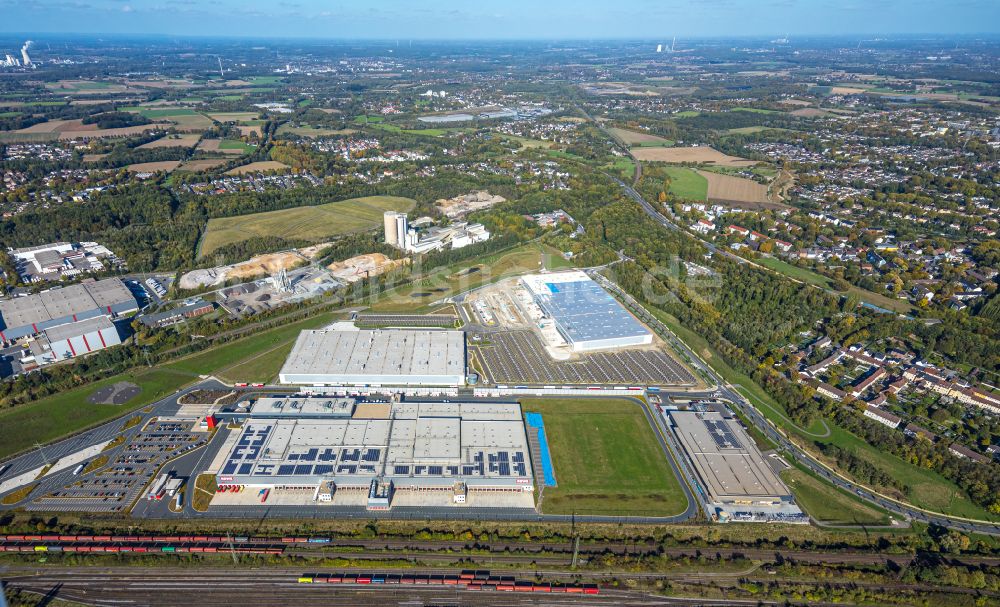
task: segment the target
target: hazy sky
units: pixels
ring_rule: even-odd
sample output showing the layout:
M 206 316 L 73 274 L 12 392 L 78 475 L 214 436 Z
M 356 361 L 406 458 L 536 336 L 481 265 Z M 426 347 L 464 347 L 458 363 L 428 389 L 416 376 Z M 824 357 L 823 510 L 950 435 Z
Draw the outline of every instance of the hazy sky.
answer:
M 464 0 L 0 0 L 0 32 L 145 33 L 180 35 L 227 35 L 246 37 L 395 38 L 644 38 L 788 34 L 801 36 L 809 34 L 1000 33 L 1000 0 Z

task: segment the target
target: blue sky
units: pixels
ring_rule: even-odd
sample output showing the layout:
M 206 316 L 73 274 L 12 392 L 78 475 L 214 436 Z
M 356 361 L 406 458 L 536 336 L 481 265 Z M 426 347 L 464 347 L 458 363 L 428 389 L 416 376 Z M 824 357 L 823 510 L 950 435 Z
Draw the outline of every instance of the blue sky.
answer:
M 271 37 L 459 39 L 652 38 L 790 34 L 794 37 L 807 35 L 931 33 L 959 34 L 1000 32 L 1000 0 L 501 0 L 0 0 L 0 32 L 131 33 L 210 36 Z

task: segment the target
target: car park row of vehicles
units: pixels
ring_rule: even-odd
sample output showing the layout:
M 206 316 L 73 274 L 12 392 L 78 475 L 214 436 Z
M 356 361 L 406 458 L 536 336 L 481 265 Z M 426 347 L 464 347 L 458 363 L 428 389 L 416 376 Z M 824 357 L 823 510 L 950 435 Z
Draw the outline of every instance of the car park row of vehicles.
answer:
M 474 591 L 525 592 L 558 593 L 599 594 L 600 588 L 595 584 L 565 584 L 530 581 L 517 581 L 514 576 L 502 576 L 490 575 L 489 571 L 464 571 L 460 574 L 420 574 L 409 572 L 400 574 L 392 573 L 365 572 L 304 574 L 298 578 L 298 582 L 304 584 L 321 584 L 325 583 L 338 584 L 371 585 L 445 585 Z

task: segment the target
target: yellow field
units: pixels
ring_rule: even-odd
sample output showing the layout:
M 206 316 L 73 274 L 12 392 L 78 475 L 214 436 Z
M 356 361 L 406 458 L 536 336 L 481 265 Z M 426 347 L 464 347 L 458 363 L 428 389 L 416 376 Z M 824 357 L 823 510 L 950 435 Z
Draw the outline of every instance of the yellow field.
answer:
M 286 165 L 276 161 L 259 161 L 238 167 L 226 172 L 227 175 L 242 175 L 256 172 L 279 171 L 290 168 Z M 219 150 L 225 152 L 227 150 Z
M 758 203 L 769 203 L 767 186 L 745 178 L 704 171 L 696 171 L 708 181 L 707 197 L 711 201 Z
M 72 131 L 60 131 L 58 137 L 61 140 L 86 139 L 91 139 L 109 137 L 126 137 L 141 134 L 147 131 L 161 129 L 165 125 L 159 124 L 151 124 L 146 125 L 108 129 L 103 129 Z
M 218 112 L 216 113 L 208 113 L 207 115 L 212 119 L 221 122 L 237 122 L 257 119 L 259 115 L 257 112 Z
M 412 199 L 388 196 L 373 196 L 328 203 L 321 205 L 301 207 L 234 217 L 214 218 L 209 221 L 201 247 L 200 256 L 207 256 L 220 247 L 259 236 L 275 236 L 288 239 L 298 239 L 319 242 L 333 236 L 370 229 L 381 225 L 384 212 L 388 210 L 409 211 L 416 204 Z
M 178 147 L 189 148 L 197 144 L 200 138 L 200 134 L 185 134 L 183 135 L 168 135 L 154 141 L 138 146 L 139 149 L 148 149 Z
M 185 161 L 177 170 L 181 171 L 194 172 L 207 171 L 227 163 L 230 159 L 222 158 L 217 159 L 201 159 Z
M 163 161 L 131 164 L 126 167 L 129 172 L 153 172 L 164 171 L 169 172 L 174 170 L 180 165 L 180 161 L 176 160 L 169 161 Z
M 664 138 L 655 135 L 618 128 L 610 128 L 609 131 L 614 135 L 623 141 L 626 145 L 633 146 L 643 146 L 670 145 L 670 141 Z
M 753 161 L 727 155 L 707 146 L 700 147 L 642 147 L 632 150 L 633 155 L 641 161 L 676 163 L 703 163 L 729 167 L 745 167 L 757 164 Z

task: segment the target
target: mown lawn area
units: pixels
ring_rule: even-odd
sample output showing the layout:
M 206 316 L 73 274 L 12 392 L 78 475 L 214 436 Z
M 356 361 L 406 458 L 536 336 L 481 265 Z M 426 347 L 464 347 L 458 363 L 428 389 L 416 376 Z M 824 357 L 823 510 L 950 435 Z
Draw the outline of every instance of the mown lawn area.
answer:
M 775 257 L 761 256 L 755 262 L 800 281 L 826 288 L 831 288 L 831 279 L 805 268 L 802 268 Z M 846 292 L 856 294 L 860 301 L 903 314 L 908 314 L 914 311 L 913 306 L 908 302 L 870 291 L 852 285 Z
M 922 508 L 951 515 L 986 520 L 1000 520 L 1000 516 L 993 515 L 970 500 L 967 494 L 955 484 L 935 471 L 919 467 L 893 455 L 882 452 L 855 435 L 830 422 L 831 435 L 827 438 L 815 440 L 819 443 L 832 443 L 853 453 L 860 458 L 871 463 L 877 468 L 909 487 L 907 495 L 895 496 Z M 884 493 L 891 495 L 892 490 L 883 490 Z
M 196 378 L 192 373 L 162 368 L 152 369 L 143 369 L 105 379 L 88 385 L 73 389 L 0 413 L 0 428 L 4 429 L 0 434 L 0 457 L 4 457 L 30 447 L 36 443 L 46 443 L 83 428 L 104 422 L 156 401 L 173 392 Z M 141 387 L 141 392 L 125 405 L 99 405 L 88 402 L 86 398 L 98 389 L 120 381 L 130 381 Z
M 542 511 L 546 513 L 570 514 L 635 515 L 666 516 L 683 512 L 687 505 L 686 497 L 671 469 L 650 425 L 638 404 L 626 399 L 582 399 L 527 399 L 522 402 L 523 411 L 542 413 L 558 487 L 546 487 L 543 492 Z
M 197 380 L 198 376 L 225 372 L 234 376 L 246 373 L 255 376 L 241 381 L 249 381 L 276 376 L 284 357 L 301 330 L 321 327 L 339 318 L 339 313 L 327 312 L 215 347 L 154 369 L 146 368 L 115 376 L 0 413 L 0 446 L 0 459 L 40 443 L 44 444 L 87 427 L 99 424 L 150 404 Z M 124 405 L 96 405 L 88 402 L 86 398 L 96 390 L 120 381 L 130 381 L 140 386 L 142 392 Z
M 731 368 L 705 339 L 680 324 L 676 318 L 653 308 L 648 309 L 666 325 L 720 375 L 729 383 L 737 386 L 765 418 L 804 441 L 818 444 L 833 443 L 854 453 L 864 460 L 868 461 L 911 488 L 909 494 L 896 496 L 918 507 L 951 515 L 996 521 L 1000 518 L 975 505 L 959 487 L 936 472 L 918 467 L 890 454 L 883 453 L 860 438 L 827 420 L 818 418 L 806 428 L 800 428 L 788 419 L 785 410 L 759 386 L 748 377 Z
M 166 367 L 181 372 L 196 374 L 212 374 L 232 368 L 244 361 L 270 353 L 277 347 L 295 340 L 302 330 L 319 328 L 332 322 L 341 315 L 335 312 L 324 313 L 271 329 L 231 342 L 214 347 L 168 364 Z
M 781 473 L 782 478 L 792 491 L 799 506 L 816 520 L 831 524 L 852 524 L 889 525 L 889 517 L 887 513 L 876 507 L 867 504 L 826 482 L 800 469 L 793 467 Z
M 692 200 L 707 200 L 708 182 L 706 178 L 695 171 L 691 169 L 683 167 L 674 167 L 666 167 L 666 171 L 670 178 L 670 192 L 682 198 Z
M 209 219 L 201 247 L 200 255 L 208 255 L 220 247 L 260 236 L 276 236 L 288 239 L 301 239 L 319 242 L 326 238 L 381 226 L 384 212 L 388 210 L 409 211 L 416 204 L 412 199 L 392 196 L 370 196 L 310 206 L 305 206 L 261 213 Z

